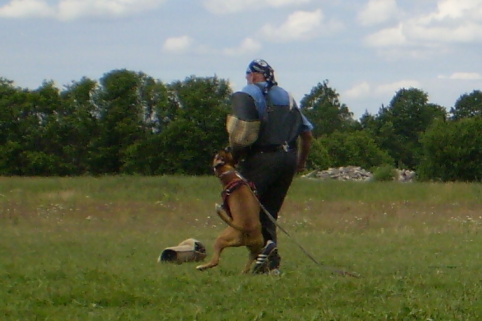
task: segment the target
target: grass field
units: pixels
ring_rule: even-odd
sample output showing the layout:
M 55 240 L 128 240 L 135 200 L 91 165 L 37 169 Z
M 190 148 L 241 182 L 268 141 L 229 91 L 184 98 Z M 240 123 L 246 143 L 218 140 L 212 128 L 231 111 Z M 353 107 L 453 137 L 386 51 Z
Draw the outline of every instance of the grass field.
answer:
M 318 266 L 308 259 L 287 236 L 279 234 L 282 259 L 282 276 L 239 275 L 248 253 L 245 248 L 227 249 L 223 254 L 220 267 L 204 272 L 195 271 L 196 262 L 177 265 L 156 263 L 162 248 L 175 245 L 188 237 L 197 238 L 208 247 L 208 256 L 213 240 L 225 226 L 213 211 L 214 203 L 220 201 L 220 185 L 214 177 L 5 178 L 0 179 L 0 320 L 60 320 L 64 321 L 89 320 L 342 320 L 482 320 L 482 184 L 381 183 L 332 182 L 296 179 L 283 207 L 279 222 L 323 267 Z M 330 266 L 360 273 L 361 278 L 334 276 L 328 270 Z

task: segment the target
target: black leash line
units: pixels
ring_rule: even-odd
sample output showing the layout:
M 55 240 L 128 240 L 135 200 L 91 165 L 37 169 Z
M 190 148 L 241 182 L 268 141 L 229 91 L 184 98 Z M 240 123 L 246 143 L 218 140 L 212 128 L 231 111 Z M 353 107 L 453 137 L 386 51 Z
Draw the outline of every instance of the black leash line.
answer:
M 318 261 L 298 242 L 291 236 L 289 232 L 280 225 L 277 221 L 269 212 L 259 200 L 253 190 L 251 191 L 258 201 L 260 206 L 263 211 L 272 222 L 296 245 L 297 245 L 300 250 L 312 261 L 317 265 L 323 269 L 327 270 L 333 274 L 344 276 L 349 276 L 357 278 L 361 276 L 356 273 L 350 272 L 338 269 L 333 267 L 327 266 L 322 264 Z M 246 182 L 249 182 L 242 176 L 237 171 L 236 173 L 238 177 Z

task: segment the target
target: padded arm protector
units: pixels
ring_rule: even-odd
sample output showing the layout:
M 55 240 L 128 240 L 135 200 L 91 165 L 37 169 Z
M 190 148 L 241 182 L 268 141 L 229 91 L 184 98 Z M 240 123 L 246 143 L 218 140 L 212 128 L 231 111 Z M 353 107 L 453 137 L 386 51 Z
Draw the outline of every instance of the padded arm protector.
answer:
M 247 148 L 255 142 L 258 138 L 261 123 L 259 117 L 253 98 L 245 92 L 236 92 L 231 97 L 232 114 L 227 116 L 226 127 L 229 137 L 229 142 L 232 149 L 233 158 L 237 161 L 241 158 Z

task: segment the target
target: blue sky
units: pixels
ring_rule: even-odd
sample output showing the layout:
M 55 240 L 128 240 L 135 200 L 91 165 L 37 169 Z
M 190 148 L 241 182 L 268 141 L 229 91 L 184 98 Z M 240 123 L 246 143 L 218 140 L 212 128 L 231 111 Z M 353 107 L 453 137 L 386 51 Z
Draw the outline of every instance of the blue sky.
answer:
M 461 95 L 482 88 L 482 0 L 224 0 L 0 0 L 0 77 L 14 81 L 18 87 L 36 89 L 46 80 L 53 80 L 59 89 L 85 76 L 95 80 L 114 69 L 126 69 L 143 72 L 166 83 L 193 75 L 202 77 L 214 75 L 229 80 L 234 90 L 239 90 L 245 83 L 244 72 L 247 65 L 253 58 L 264 58 L 273 66 L 278 82 L 295 96 L 298 101 L 315 86 L 326 79 L 339 94 L 341 102 L 347 105 L 357 119 L 366 111 L 375 115 L 382 105 L 387 105 L 398 89 L 416 87 L 428 93 L 430 102 L 450 108 Z

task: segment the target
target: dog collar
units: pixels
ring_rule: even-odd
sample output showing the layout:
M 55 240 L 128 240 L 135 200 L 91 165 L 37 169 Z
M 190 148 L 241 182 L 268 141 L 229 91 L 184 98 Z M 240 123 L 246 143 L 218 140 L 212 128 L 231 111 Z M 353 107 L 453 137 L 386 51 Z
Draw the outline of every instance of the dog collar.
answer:
M 221 179 L 225 176 L 230 174 L 235 173 L 237 174 L 236 170 L 232 169 L 234 170 L 230 170 L 223 173 L 219 175 L 216 176 L 220 179 Z M 238 175 L 237 175 L 238 177 L 240 176 Z

